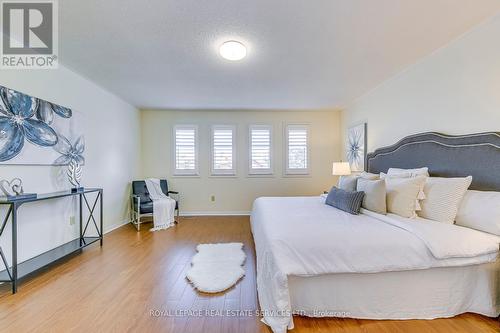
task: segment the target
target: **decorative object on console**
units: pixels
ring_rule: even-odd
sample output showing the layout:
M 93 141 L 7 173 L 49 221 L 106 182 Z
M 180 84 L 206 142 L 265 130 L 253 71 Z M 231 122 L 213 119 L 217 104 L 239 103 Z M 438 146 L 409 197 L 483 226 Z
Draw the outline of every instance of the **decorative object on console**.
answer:
M 80 122 L 75 118 L 76 114 L 71 109 L 4 87 L 0 85 L 0 164 L 25 165 L 67 165 L 70 161 L 60 162 L 58 150 L 45 148 L 55 148 L 60 142 L 62 136 L 71 137 L 76 137 L 75 129 Z
M 76 160 L 71 160 L 68 166 L 67 175 L 70 183 L 74 186 L 71 190 L 72 192 L 76 192 L 83 189 L 81 185 L 81 180 L 83 172 L 82 167 Z
M 23 192 L 22 181 L 18 178 L 16 178 L 10 181 L 4 180 L 0 180 L 0 188 L 6 197 L 7 196 L 13 196 L 22 194 Z
M 9 182 L 9 181 L 5 180 L 0 180 L 0 189 L 4 194 L 4 195 L 8 200 L 12 200 L 32 198 L 36 197 L 36 194 L 32 193 L 24 193 L 22 181 L 20 178 L 15 178 Z
M 348 145 L 346 150 L 347 152 L 347 158 L 349 162 L 351 171 L 356 172 L 360 172 L 365 170 L 366 151 L 367 143 L 367 138 L 366 134 L 367 130 L 367 123 L 363 123 L 352 127 L 348 129 Z

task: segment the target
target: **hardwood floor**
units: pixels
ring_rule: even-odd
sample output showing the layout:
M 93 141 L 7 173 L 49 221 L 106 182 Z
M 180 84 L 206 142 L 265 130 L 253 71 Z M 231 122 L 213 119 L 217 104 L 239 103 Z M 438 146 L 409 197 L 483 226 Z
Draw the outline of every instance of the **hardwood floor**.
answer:
M 82 253 L 54 266 L 21 283 L 18 294 L 11 296 L 9 284 L 0 285 L 0 332 L 173 332 L 177 333 L 218 332 L 271 332 L 255 317 L 220 316 L 227 310 L 256 310 L 258 305 L 256 296 L 253 242 L 247 217 L 205 217 L 201 218 L 184 218 L 180 224 L 169 230 L 152 233 L 148 232 L 148 224 L 138 234 L 130 224 L 105 235 L 104 248 L 92 245 Z M 456 333 L 491 332 L 500 333 L 499 320 L 472 314 L 465 314 L 451 319 L 395 321 L 379 321 L 348 319 L 318 319 L 295 317 L 296 328 L 292 332 L 406 332 L 452 332 Z M 227 292 L 211 295 L 196 292 L 184 277 L 197 243 L 240 241 L 244 243 L 248 258 L 245 264 L 246 275 L 237 285 Z M 210 310 L 214 316 L 198 316 L 197 310 Z M 181 315 L 186 313 L 189 309 L 196 316 Z

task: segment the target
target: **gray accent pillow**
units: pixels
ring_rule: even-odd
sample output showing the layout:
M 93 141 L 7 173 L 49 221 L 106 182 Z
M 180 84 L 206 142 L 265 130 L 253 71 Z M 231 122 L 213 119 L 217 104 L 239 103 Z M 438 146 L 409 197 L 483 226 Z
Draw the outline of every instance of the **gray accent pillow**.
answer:
M 365 194 L 364 199 L 363 197 L 362 207 L 368 210 L 381 214 L 387 214 L 386 195 L 386 185 L 384 180 L 372 180 L 360 178 L 357 183 L 357 191 L 363 191 Z
M 339 178 L 338 187 L 340 189 L 348 191 L 356 191 L 357 181 L 359 177 L 360 176 L 354 175 L 350 175 L 348 176 L 342 176 Z
M 360 214 L 359 213 L 362 201 L 364 196 L 364 192 L 351 191 L 347 191 L 334 187 L 330 191 L 326 199 L 325 203 L 331 206 L 347 212 L 354 215 Z

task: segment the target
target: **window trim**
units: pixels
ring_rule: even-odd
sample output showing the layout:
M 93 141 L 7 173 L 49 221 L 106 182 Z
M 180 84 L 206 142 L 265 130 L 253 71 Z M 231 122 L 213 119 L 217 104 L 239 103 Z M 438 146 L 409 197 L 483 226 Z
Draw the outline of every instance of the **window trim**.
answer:
M 311 137 L 310 124 L 304 123 L 287 123 L 284 127 L 284 133 L 283 131 L 284 141 L 284 167 L 284 176 L 306 176 L 310 175 L 311 169 Z M 302 169 L 290 169 L 289 166 L 289 130 L 294 128 L 299 129 L 305 129 L 307 133 L 306 150 L 307 157 L 306 159 L 307 167 Z
M 173 138 L 172 142 L 173 142 L 172 154 L 173 158 L 172 157 L 173 164 L 172 168 L 173 172 L 173 176 L 183 176 L 187 177 L 192 176 L 199 176 L 199 125 L 183 124 L 178 124 L 173 126 L 172 134 Z M 195 170 L 177 169 L 177 141 L 176 132 L 180 129 L 194 129 L 195 133 Z
M 248 176 L 272 176 L 274 173 L 274 160 L 273 162 L 274 155 L 274 151 L 273 147 L 274 143 L 273 136 L 273 124 L 250 124 L 248 127 Z M 265 169 L 256 169 L 252 168 L 252 129 L 264 129 L 269 130 L 269 135 L 270 143 L 269 141 L 270 154 L 269 158 L 270 162 L 270 167 Z
M 233 177 L 237 176 L 237 151 L 236 147 L 237 143 L 237 129 L 236 125 L 211 125 L 210 136 L 210 175 L 217 177 L 225 177 L 223 176 Z M 232 169 L 214 169 L 214 130 L 232 130 Z

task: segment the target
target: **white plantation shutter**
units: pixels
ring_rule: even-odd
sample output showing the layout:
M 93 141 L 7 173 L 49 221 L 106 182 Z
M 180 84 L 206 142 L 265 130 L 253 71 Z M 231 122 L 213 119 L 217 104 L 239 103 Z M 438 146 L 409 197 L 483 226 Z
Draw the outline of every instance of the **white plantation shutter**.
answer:
M 198 174 L 198 130 L 197 126 L 191 125 L 176 125 L 174 129 L 175 154 L 174 158 L 175 162 L 175 175 L 194 175 Z
M 235 137 L 235 126 L 213 126 L 212 131 L 212 174 L 217 175 L 235 175 L 235 149 L 234 145 Z
M 286 151 L 286 174 L 309 174 L 309 130 L 307 125 L 288 125 L 286 131 L 286 140 L 287 144 Z
M 272 174 L 272 127 L 268 125 L 251 125 L 249 130 L 250 152 L 250 157 L 249 174 Z

